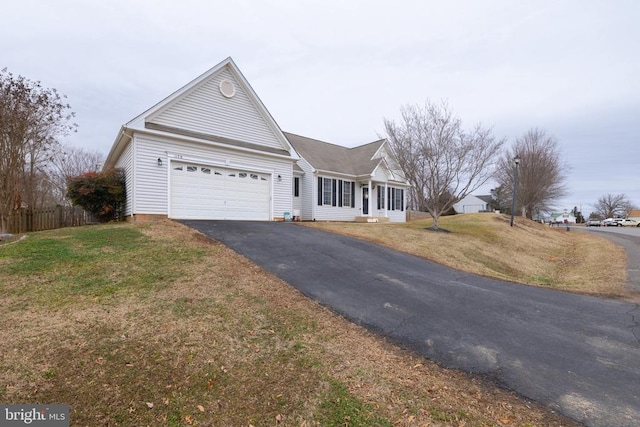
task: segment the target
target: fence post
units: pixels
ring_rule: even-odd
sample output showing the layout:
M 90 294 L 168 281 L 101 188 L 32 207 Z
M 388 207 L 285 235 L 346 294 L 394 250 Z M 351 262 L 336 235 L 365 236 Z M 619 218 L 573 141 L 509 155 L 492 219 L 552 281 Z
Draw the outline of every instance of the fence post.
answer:
M 66 226 L 66 224 L 63 216 L 64 212 L 61 205 L 57 205 L 56 208 L 56 212 L 55 216 L 57 221 L 56 226 L 56 228 L 60 228 Z

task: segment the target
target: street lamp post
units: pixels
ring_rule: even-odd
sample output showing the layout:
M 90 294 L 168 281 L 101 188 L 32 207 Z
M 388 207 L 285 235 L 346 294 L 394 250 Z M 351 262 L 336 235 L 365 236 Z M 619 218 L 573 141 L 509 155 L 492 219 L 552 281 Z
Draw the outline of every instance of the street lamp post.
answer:
M 510 226 L 513 227 L 516 202 L 517 195 L 518 179 L 518 167 L 520 162 L 520 158 L 517 154 L 514 160 L 515 164 L 514 175 L 514 184 L 512 200 Z

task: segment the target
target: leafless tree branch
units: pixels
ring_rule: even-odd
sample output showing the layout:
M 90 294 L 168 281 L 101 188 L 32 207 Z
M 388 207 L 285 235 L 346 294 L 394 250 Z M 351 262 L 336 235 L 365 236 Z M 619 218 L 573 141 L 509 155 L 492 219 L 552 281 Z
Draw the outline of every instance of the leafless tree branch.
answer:
M 462 126 L 462 122 L 451 110 L 445 101 L 437 105 L 428 100 L 424 106 L 408 105 L 401 108 L 401 120 L 397 123 L 388 119 L 384 120 L 386 134 L 395 160 L 404 172 L 405 176 L 412 186 L 411 199 L 418 209 L 428 211 L 434 219 L 434 228 L 438 228 L 438 218 L 457 202 L 484 184 L 493 174 L 494 162 L 506 140 L 494 138 L 491 130 L 485 128 L 478 124 L 470 131 L 465 131 Z

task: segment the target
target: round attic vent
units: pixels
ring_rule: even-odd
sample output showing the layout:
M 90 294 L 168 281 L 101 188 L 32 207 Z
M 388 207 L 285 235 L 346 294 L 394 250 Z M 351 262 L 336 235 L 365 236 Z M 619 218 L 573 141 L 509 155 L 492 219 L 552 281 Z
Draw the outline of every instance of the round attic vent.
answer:
M 235 94 L 235 88 L 234 83 L 229 80 L 225 79 L 220 82 L 219 87 L 221 93 L 224 97 L 228 98 L 232 98 Z

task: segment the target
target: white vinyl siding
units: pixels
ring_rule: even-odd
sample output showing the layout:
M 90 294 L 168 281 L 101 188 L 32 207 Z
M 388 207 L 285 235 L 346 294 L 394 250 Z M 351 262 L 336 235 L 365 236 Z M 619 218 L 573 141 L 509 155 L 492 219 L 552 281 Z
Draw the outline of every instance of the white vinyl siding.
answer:
M 456 203 L 453 207 L 457 213 L 475 213 L 486 210 L 490 210 L 490 205 L 483 200 L 473 195 L 468 195 Z
M 133 214 L 167 215 L 167 205 L 168 185 L 167 172 L 169 165 L 166 152 L 168 147 L 146 138 L 138 136 L 133 137 L 135 163 L 134 168 L 134 182 L 135 190 L 134 210 Z M 164 159 L 162 167 L 158 165 L 157 161 L 158 157 Z
M 297 163 L 300 168 L 304 171 L 304 174 L 301 178 L 301 208 L 300 206 L 301 214 L 301 219 L 304 221 L 308 221 L 313 219 L 316 206 L 316 185 L 317 187 L 316 179 L 313 173 L 313 169 L 309 163 L 305 160 L 301 159 Z
M 356 204 L 354 199 L 350 201 L 351 205 L 344 205 L 344 187 L 349 184 L 349 193 L 355 193 L 355 185 L 353 181 L 347 181 L 337 177 L 329 177 L 321 176 L 315 178 L 319 193 L 316 193 L 317 199 L 316 206 L 314 206 L 314 219 L 322 221 L 354 221 L 357 215 L 358 217 L 361 211 L 360 204 Z
M 387 215 L 391 222 L 406 222 L 406 214 L 405 210 L 406 206 L 406 192 L 403 188 L 399 188 L 391 186 L 387 186 Z
M 115 167 L 123 169 L 125 173 L 126 205 L 124 215 L 129 217 L 132 213 L 134 208 L 134 179 L 133 144 L 129 142 L 116 163 Z
M 258 144 L 273 148 L 282 149 L 286 148 L 247 94 L 228 68 L 224 68 L 181 98 L 147 120 L 151 122 L 195 132 Z M 231 80 L 235 87 L 235 95 L 231 98 L 224 97 L 219 90 L 220 80 Z
M 390 178 L 389 174 L 385 166 L 380 165 L 375 169 L 374 174 L 372 178 L 374 181 L 385 182 L 389 180 Z
M 153 137 L 145 135 L 134 137 L 137 160 L 135 170 L 134 180 L 136 195 L 135 210 L 132 214 L 159 214 L 168 215 L 168 179 L 170 163 L 180 160 L 188 160 L 195 164 L 207 166 L 219 166 L 231 169 L 244 169 L 248 171 L 255 171 L 272 174 L 271 210 L 272 218 L 282 218 L 285 211 L 292 211 L 292 196 L 291 191 L 293 167 L 290 160 L 230 150 L 203 143 L 202 144 L 170 138 Z M 162 166 L 158 166 L 157 158 L 165 159 Z M 169 156 L 174 160 L 169 162 Z
M 388 211 L 388 217 L 390 222 L 406 222 L 406 211 Z
M 406 222 L 406 196 L 407 190 L 403 187 L 396 187 L 389 184 L 385 187 L 384 183 L 376 185 L 375 194 L 374 207 L 373 211 L 375 216 L 385 216 L 389 218 L 390 222 Z

